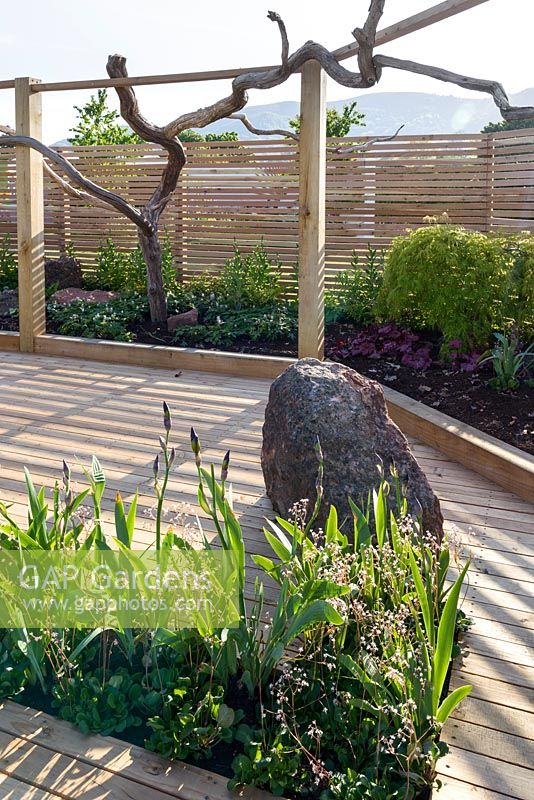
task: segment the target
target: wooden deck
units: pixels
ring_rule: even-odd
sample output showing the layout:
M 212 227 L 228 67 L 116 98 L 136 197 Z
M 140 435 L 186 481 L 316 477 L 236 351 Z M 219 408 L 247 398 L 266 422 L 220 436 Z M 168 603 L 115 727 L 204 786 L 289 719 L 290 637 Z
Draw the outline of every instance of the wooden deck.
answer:
M 264 494 L 259 458 L 263 412 L 270 382 L 188 372 L 181 373 L 6 353 L 0 353 L 0 499 L 13 503 L 13 515 L 23 520 L 26 514 L 21 467 L 28 464 L 36 482 L 49 484 L 59 475 L 62 457 L 71 463 L 75 477 L 82 475 L 79 463 L 87 463 L 95 453 L 104 464 L 110 489 L 120 489 L 126 500 L 140 485 L 140 514 L 135 539 L 140 543 L 151 541 L 150 498 L 151 468 L 161 427 L 161 402 L 166 399 L 171 406 L 179 461 L 171 483 L 170 501 L 178 505 L 195 503 L 195 470 L 189 449 L 189 427 L 194 424 L 202 441 L 205 461 L 218 460 L 229 447 L 232 452 L 231 475 L 237 512 L 241 514 L 249 552 L 265 552 L 260 524 L 271 508 Z M 456 525 L 474 560 L 462 607 L 475 621 L 465 640 L 465 652 L 453 671 L 453 686 L 466 682 L 473 684 L 473 692 L 447 726 L 444 734 L 452 750 L 439 768 L 444 785 L 437 797 L 446 800 L 502 800 L 506 797 L 529 800 L 534 796 L 534 506 L 508 493 L 428 447 L 414 442 L 413 449 L 440 498 L 448 525 Z M 129 800 L 176 798 L 191 800 L 228 797 L 224 779 L 178 764 L 172 764 L 111 738 L 85 737 L 65 724 L 7 702 L 0 711 L 0 797 L 12 800 L 49 800 L 53 798 L 95 800 Z M 261 798 L 262 792 L 251 792 L 248 796 Z M 109 501 L 104 514 L 112 516 Z

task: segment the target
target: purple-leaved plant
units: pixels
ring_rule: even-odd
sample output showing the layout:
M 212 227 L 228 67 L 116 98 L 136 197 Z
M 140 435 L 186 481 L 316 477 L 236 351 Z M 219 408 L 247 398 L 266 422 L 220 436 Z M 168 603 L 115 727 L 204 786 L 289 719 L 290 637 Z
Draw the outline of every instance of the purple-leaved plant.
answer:
M 408 330 L 399 327 L 394 323 L 386 323 L 381 325 L 373 325 L 349 339 L 337 341 L 335 345 L 329 348 L 328 354 L 331 358 L 339 360 L 356 356 L 363 356 L 375 359 L 387 358 L 400 361 L 402 365 L 423 371 L 432 365 L 431 345 L 427 343 L 421 343 L 419 336 Z

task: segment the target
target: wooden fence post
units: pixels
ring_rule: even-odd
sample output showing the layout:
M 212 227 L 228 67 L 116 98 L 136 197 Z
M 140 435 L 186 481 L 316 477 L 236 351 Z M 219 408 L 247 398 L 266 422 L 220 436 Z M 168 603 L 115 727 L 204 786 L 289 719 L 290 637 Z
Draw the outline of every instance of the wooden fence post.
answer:
M 34 352 L 34 336 L 44 333 L 46 328 L 45 309 L 44 252 L 44 213 L 42 156 L 33 149 L 25 147 L 16 147 L 16 174 L 18 263 L 19 285 L 19 315 L 20 351 Z M 31 85 L 38 82 L 35 78 L 15 78 L 15 95 L 16 133 L 41 139 L 42 133 L 41 93 L 32 93 Z
M 309 61 L 304 64 L 301 75 L 301 113 L 299 160 L 299 285 L 298 289 L 299 305 L 298 348 L 299 358 L 312 357 L 324 359 L 324 305 L 326 158 L 326 75 L 317 61 Z

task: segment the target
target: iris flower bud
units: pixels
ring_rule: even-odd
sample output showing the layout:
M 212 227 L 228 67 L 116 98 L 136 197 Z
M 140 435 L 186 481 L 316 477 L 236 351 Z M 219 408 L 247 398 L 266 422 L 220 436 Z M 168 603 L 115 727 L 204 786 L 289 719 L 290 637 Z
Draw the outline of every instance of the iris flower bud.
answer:
M 222 463 L 221 470 L 221 482 L 225 482 L 227 478 L 228 474 L 228 470 L 230 459 L 230 451 L 228 450 L 225 455 Z
M 157 479 L 159 471 L 159 453 L 155 458 L 153 464 L 153 470 L 154 478 L 156 478 Z
M 195 456 L 195 461 L 198 468 L 201 463 L 201 458 L 200 454 L 201 450 L 199 438 L 194 428 L 191 428 L 191 449 Z
M 163 405 L 163 418 L 165 430 L 168 432 L 171 430 L 171 413 L 168 405 L 164 400 Z
M 63 483 L 66 488 L 70 482 L 71 474 L 71 470 L 69 466 L 65 460 L 63 460 Z

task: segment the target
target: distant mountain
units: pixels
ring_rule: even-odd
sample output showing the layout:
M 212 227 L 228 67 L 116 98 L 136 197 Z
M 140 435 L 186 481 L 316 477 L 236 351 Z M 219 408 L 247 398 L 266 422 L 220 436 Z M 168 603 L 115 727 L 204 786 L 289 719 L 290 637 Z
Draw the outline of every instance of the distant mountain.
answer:
M 366 113 L 366 128 L 354 127 L 350 133 L 368 135 L 389 135 L 404 123 L 403 134 L 462 133 L 474 133 L 479 131 L 489 122 L 497 122 L 502 119 L 491 98 L 475 98 L 415 92 L 383 92 L 362 94 L 354 97 L 328 103 L 328 107 L 341 110 L 344 104 L 357 100 L 359 111 Z M 278 103 L 246 107 L 246 114 L 257 128 L 287 128 L 289 119 L 297 115 L 299 110 L 299 103 L 295 101 L 286 101 Z M 255 138 L 240 123 L 229 120 L 222 120 L 204 128 L 203 132 L 222 132 L 230 130 L 237 130 L 241 138 Z M 534 106 L 534 87 L 510 96 L 512 104 Z
M 373 136 L 391 135 L 404 123 L 403 134 L 464 133 L 478 133 L 488 122 L 497 122 L 502 119 L 492 100 L 488 98 L 463 97 L 415 92 L 381 92 L 360 94 L 354 97 L 328 103 L 328 107 L 341 110 L 344 104 L 357 100 L 359 110 L 366 114 L 366 127 L 353 127 L 351 133 Z M 295 101 L 284 101 L 277 103 L 246 107 L 246 113 L 252 123 L 260 129 L 287 128 L 290 119 L 299 113 L 299 103 Z M 202 133 L 236 130 L 243 139 L 256 138 L 240 122 L 229 120 L 221 120 L 202 129 Z M 534 87 L 510 96 L 511 102 L 517 105 L 534 106 Z M 53 146 L 68 145 L 65 138 Z

